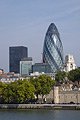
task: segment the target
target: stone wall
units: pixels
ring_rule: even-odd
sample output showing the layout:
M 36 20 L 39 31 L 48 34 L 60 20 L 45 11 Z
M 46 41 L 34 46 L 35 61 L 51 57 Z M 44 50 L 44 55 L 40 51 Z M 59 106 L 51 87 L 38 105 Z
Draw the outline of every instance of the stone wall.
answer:
M 60 87 L 54 87 L 54 103 L 80 103 L 80 90 L 79 89 L 73 90 L 61 90 L 61 92 L 58 88 Z M 55 98 L 56 98 L 56 99 L 55 100 Z

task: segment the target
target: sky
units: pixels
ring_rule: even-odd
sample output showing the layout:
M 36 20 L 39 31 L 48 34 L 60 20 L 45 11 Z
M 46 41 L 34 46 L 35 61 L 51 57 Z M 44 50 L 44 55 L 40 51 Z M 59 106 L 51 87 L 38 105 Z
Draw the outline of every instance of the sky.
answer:
M 9 70 L 9 47 L 12 46 L 23 46 L 28 47 L 28 56 L 33 58 L 34 63 L 39 62 L 41 62 L 42 57 L 41 54 L 43 51 L 43 47 L 45 35 L 49 26 L 51 23 L 55 23 L 55 24 L 58 29 L 63 46 L 64 54 L 64 59 L 67 54 L 72 54 L 74 58 L 75 62 L 77 66 L 80 66 L 80 0 L 0 0 L 0 68 L 5 70 L 4 71 L 4 72 L 8 72 Z

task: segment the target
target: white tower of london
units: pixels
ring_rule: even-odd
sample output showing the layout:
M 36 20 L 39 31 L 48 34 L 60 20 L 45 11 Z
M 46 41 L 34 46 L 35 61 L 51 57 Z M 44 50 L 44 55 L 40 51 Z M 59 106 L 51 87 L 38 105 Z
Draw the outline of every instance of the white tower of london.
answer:
M 70 70 L 76 69 L 76 66 L 73 56 L 69 54 L 70 55 L 66 55 L 64 65 L 64 71 L 67 72 L 72 71 Z

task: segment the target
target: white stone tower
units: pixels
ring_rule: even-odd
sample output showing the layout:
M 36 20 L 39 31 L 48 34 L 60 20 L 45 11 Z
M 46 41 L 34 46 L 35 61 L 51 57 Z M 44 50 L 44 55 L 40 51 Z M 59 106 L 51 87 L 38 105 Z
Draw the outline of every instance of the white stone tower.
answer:
M 66 55 L 65 60 L 64 67 L 64 71 L 67 72 L 72 71 L 70 70 L 76 69 L 76 64 L 75 64 L 73 56 L 69 54 L 70 55 Z

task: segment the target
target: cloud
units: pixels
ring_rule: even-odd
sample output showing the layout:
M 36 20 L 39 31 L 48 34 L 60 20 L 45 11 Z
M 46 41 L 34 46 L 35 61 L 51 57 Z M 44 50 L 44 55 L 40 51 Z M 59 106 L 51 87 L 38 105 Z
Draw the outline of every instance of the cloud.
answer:
M 66 10 L 66 14 L 68 14 L 69 15 L 74 13 L 75 12 L 80 11 L 80 6 L 76 6 L 75 8 L 72 8 L 67 11 Z

